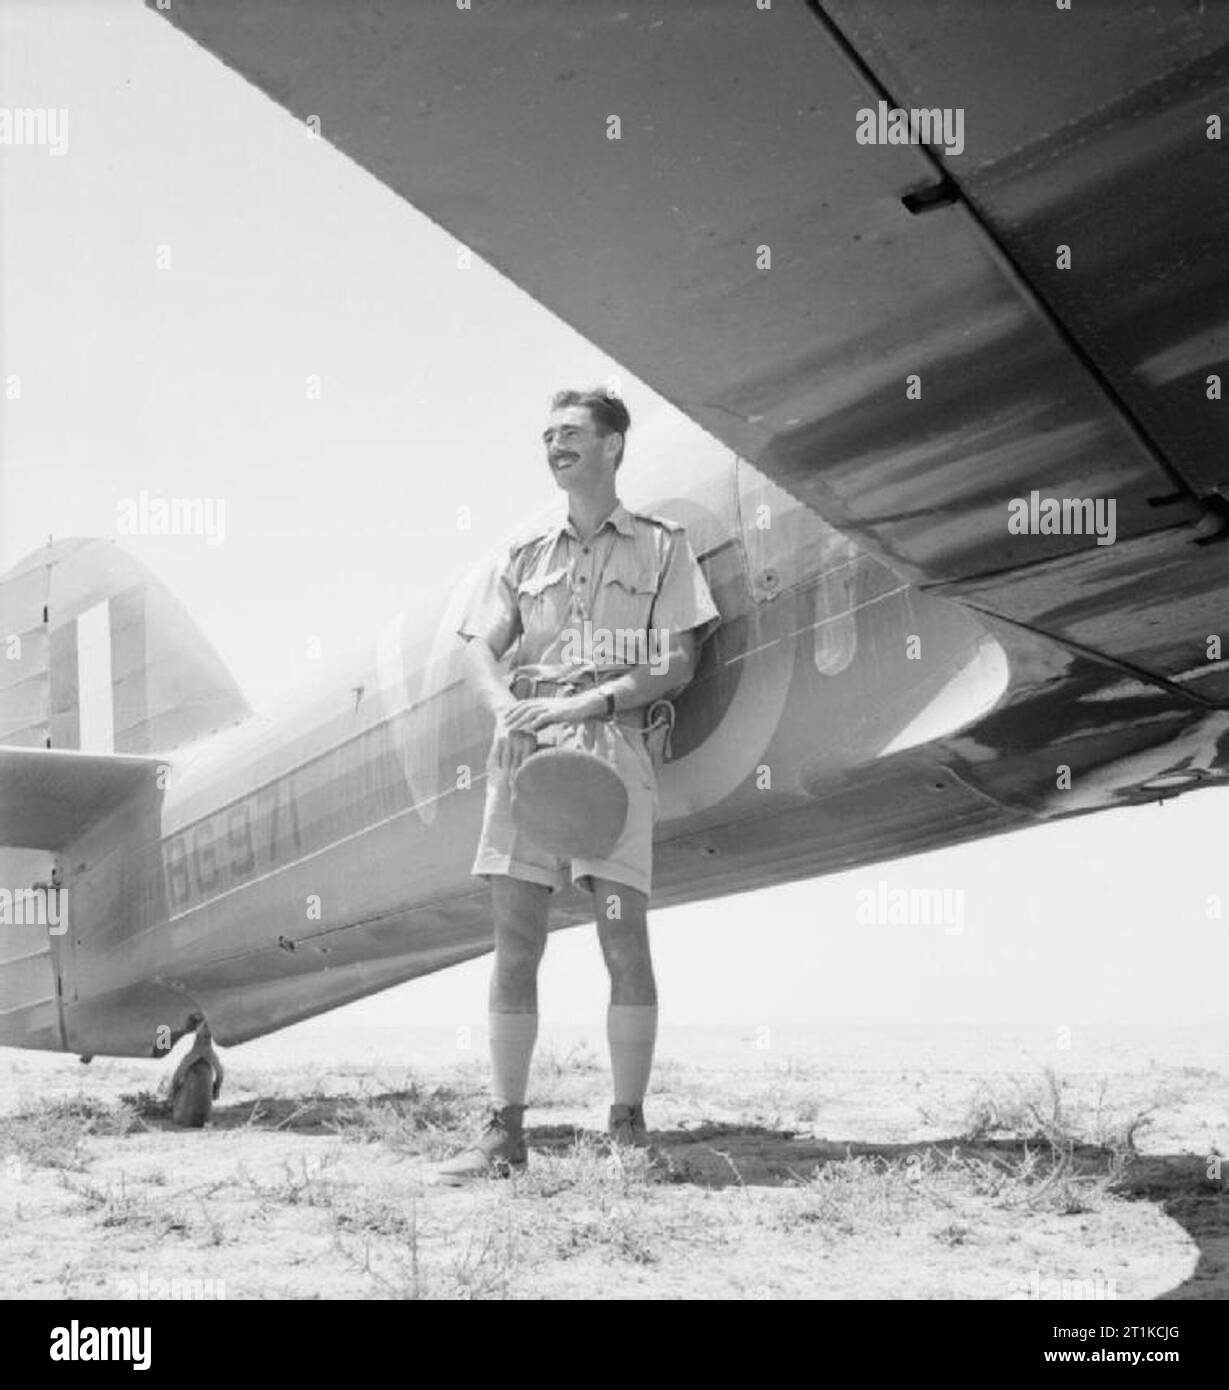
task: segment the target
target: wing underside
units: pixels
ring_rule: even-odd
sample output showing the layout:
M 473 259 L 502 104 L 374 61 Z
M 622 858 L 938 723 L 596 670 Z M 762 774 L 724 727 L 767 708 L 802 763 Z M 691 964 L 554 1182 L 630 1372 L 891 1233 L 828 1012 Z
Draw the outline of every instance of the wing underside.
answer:
M 974 608 L 1014 657 L 1009 697 L 959 753 L 986 793 L 1009 801 L 1028 778 L 1017 763 L 1045 743 L 1088 767 L 1133 754 L 1134 729 L 1155 745 L 1187 731 L 1220 762 L 1216 714 L 1229 692 L 1229 669 L 1212 641 L 1229 597 L 1229 549 L 1222 537 L 1229 480 L 1229 411 L 1214 386 L 1229 344 L 1229 178 L 1217 118 L 1229 74 L 1229 9 L 1178 0 L 1144 7 L 1089 0 L 1071 7 L 958 0 L 937 7 L 887 0 L 625 6 L 527 0 L 465 8 L 178 1 L 165 16 L 345 152 L 619 360 L 764 473 L 914 583 Z M 898 109 L 933 112 L 930 143 L 892 143 L 884 115 Z M 1045 530 L 1045 500 L 1104 506 L 1078 533 Z M 1015 504 L 1030 506 L 1029 534 L 1008 529 Z

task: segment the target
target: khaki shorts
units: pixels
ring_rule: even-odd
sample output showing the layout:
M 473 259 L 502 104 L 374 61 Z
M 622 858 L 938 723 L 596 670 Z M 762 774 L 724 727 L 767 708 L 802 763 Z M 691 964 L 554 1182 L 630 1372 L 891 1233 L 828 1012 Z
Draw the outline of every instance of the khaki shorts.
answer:
M 550 726 L 538 733 L 539 746 L 577 746 L 602 757 L 616 768 L 628 792 L 628 811 L 623 833 L 606 858 L 570 860 L 571 883 L 591 892 L 593 875 L 651 893 L 653 829 L 659 813 L 655 768 L 641 732 L 616 720 L 587 720 L 580 724 Z M 495 765 L 495 742 L 493 738 L 486 765 L 487 784 L 483 826 L 471 874 L 482 877 L 500 874 L 549 887 L 553 892 L 565 886 L 564 870 L 569 862 L 536 846 L 513 822 L 510 806 L 510 775 Z

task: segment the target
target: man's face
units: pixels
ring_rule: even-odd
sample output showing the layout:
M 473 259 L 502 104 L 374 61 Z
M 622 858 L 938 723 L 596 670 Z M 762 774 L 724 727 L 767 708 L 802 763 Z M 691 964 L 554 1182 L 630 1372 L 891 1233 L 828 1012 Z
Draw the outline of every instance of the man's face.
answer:
M 557 483 L 564 489 L 585 491 L 607 477 L 613 479 L 619 440 L 617 435 L 600 436 L 588 409 L 583 406 L 567 406 L 554 411 L 543 435 L 549 465 Z

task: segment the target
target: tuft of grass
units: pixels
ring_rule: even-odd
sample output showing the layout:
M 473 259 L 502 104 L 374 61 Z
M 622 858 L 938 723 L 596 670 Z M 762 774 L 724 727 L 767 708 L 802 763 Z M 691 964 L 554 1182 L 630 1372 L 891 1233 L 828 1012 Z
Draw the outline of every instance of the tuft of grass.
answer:
M 214 1245 L 223 1245 L 226 1237 L 221 1225 L 209 1212 L 202 1198 L 197 1199 L 201 1212 L 199 1223 L 178 1203 L 154 1199 L 140 1190 L 131 1188 L 123 1171 L 116 1180 L 109 1179 L 103 1184 L 88 1180 L 78 1180 L 63 1171 L 59 1176 L 60 1185 L 80 1199 L 82 1213 L 94 1216 L 99 1227 L 108 1231 L 134 1232 L 158 1240 L 174 1235 L 184 1239 L 194 1235 Z
M 827 1236 L 853 1236 L 876 1230 L 891 1229 L 919 1215 L 926 1206 L 948 1211 L 951 1204 L 934 1186 L 922 1187 L 918 1180 L 924 1173 L 925 1161 L 911 1154 L 908 1159 L 891 1159 L 876 1155 L 860 1155 L 818 1164 L 809 1176 L 795 1175 L 795 1199 L 778 1210 L 770 1209 L 763 1218 L 771 1225 L 811 1225 Z
M 570 1221 L 554 1242 L 553 1255 L 565 1260 L 587 1252 L 598 1251 L 604 1256 L 635 1264 L 650 1265 L 657 1263 L 661 1257 L 661 1239 L 655 1223 L 646 1222 L 644 1212 L 627 1205 L 615 1205 Z
M 989 1146 L 966 1153 L 958 1145 L 947 1151 L 930 1146 L 897 1156 L 858 1155 L 819 1164 L 809 1175 L 794 1174 L 794 1201 L 765 1215 L 769 1223 L 813 1224 L 829 1237 L 850 1237 L 890 1230 L 937 1215 L 946 1222 L 934 1235 L 949 1245 L 962 1244 L 975 1230 L 976 1217 L 990 1209 L 1048 1211 L 1067 1215 L 1096 1210 L 1123 1175 L 1122 1155 L 1108 1149 L 1080 1149 L 1055 1132 L 1035 1147 L 1026 1140 L 1020 1149 Z
M 411 1235 L 414 1222 L 413 1206 L 370 1195 L 359 1188 L 338 1194 L 331 1213 L 335 1232 L 363 1237 L 373 1236 L 407 1238 Z
M 599 1137 L 580 1134 L 567 1150 L 535 1155 L 528 1171 L 510 1183 L 504 1204 L 521 1233 L 524 1246 L 546 1260 L 588 1255 L 640 1265 L 653 1265 L 682 1243 L 720 1243 L 725 1239 L 716 1215 L 699 1204 L 671 1205 L 659 1201 L 661 1185 L 673 1182 L 675 1175 L 668 1161 L 650 1149 L 612 1148 Z
M 1042 1142 L 1061 1149 L 1087 1144 L 1126 1154 L 1135 1153 L 1137 1136 L 1152 1123 L 1151 1117 L 1161 1105 L 1171 1103 L 1178 1097 L 1158 1094 L 1150 1105 L 1118 1114 L 1107 1103 L 1108 1082 L 1102 1079 L 1096 1098 L 1090 1101 L 1074 1096 L 1072 1084 L 1047 1067 L 1040 1076 L 1009 1081 L 1014 1093 L 1006 1095 L 984 1083 L 969 1106 L 961 1131 L 962 1139 L 973 1142 L 998 1136 Z
M 80 1094 L 75 1097 L 44 1099 L 0 1119 L 0 1152 L 17 1154 L 33 1167 L 81 1171 L 86 1165 L 86 1141 L 93 1136 L 122 1136 L 145 1126 L 136 1109 L 125 1101 L 111 1105 Z
M 139 1193 L 131 1191 L 122 1172 L 116 1181 L 108 1181 L 103 1185 L 90 1181 L 75 1181 L 63 1172 L 59 1178 L 61 1185 L 78 1197 L 83 1211 L 96 1217 L 99 1225 L 105 1229 L 120 1229 L 149 1230 L 163 1225 L 151 1204 Z
M 458 1136 L 472 1126 L 485 1104 L 480 1096 L 465 1096 L 450 1087 L 440 1086 L 428 1089 L 415 1083 L 398 1097 L 373 1097 L 339 1108 L 329 1127 L 344 1138 L 352 1141 L 384 1144 L 395 1151 L 434 1159 L 446 1157 L 455 1149 Z
M 120 1097 L 121 1103 L 128 1105 L 141 1120 L 170 1120 L 172 1115 L 172 1103 L 168 1090 L 166 1094 L 154 1091 L 142 1090 L 131 1093 L 126 1093 Z
M 242 1178 L 259 1198 L 282 1205 L 331 1208 L 335 1203 L 336 1185 L 329 1171 L 336 1163 L 340 1155 L 335 1148 L 319 1157 L 300 1155 L 296 1164 L 287 1159 L 283 1162 L 281 1175 L 270 1182 L 258 1180 L 245 1170 L 240 1171 Z
M 652 1150 L 621 1147 L 611 1148 L 600 1136 L 578 1133 L 570 1146 L 561 1152 L 535 1152 L 527 1171 L 515 1179 L 514 1187 L 518 1197 L 542 1199 L 569 1193 L 583 1199 L 595 1199 L 603 1194 L 615 1194 L 623 1198 L 643 1194 L 652 1185 L 665 1180 L 665 1173 L 657 1164 Z
M 510 1222 L 489 1219 L 468 1225 L 462 1240 L 454 1243 L 424 1225 L 415 1200 L 405 1208 L 378 1212 L 354 1208 L 334 1210 L 333 1249 L 350 1265 L 368 1277 L 385 1298 L 410 1301 L 507 1299 L 513 1296 L 515 1276 L 521 1265 L 519 1233 Z
M 1150 1104 L 1122 1109 L 1108 1104 L 1108 1082 L 1102 1078 L 1095 1099 L 1080 1098 L 1073 1093 L 1073 1086 L 1048 1067 L 1038 1077 L 1014 1082 L 1014 1093 L 1005 1097 L 984 1084 L 969 1108 L 964 1124 L 963 1139 L 974 1143 L 1008 1137 L 1025 1143 L 1028 1162 L 1036 1160 L 1028 1151 L 1029 1143 L 1048 1150 L 1045 1175 L 1036 1181 L 1030 1201 L 1047 1203 L 1065 1215 L 1086 1212 L 1124 1177 L 1138 1153 L 1137 1139 L 1152 1123 L 1157 1110 L 1181 1098 L 1169 1093 L 1157 1093 Z M 1023 1160 L 1016 1176 L 1030 1182 L 1036 1175 L 1031 1169 L 1025 1174 Z

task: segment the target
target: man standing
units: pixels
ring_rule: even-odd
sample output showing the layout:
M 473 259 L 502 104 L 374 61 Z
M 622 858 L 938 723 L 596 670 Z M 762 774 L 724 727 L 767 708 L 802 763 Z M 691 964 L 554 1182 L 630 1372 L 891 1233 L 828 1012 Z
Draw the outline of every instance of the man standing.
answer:
M 614 1143 L 647 1144 L 642 1105 L 650 1075 L 657 1023 L 657 999 L 647 929 L 653 826 L 657 816 L 656 768 L 644 740 L 646 709 L 692 680 L 702 642 L 721 619 L 683 528 L 670 520 L 628 511 L 618 500 L 615 481 L 631 419 L 623 402 L 608 392 L 558 392 L 543 439 L 550 469 L 568 499 L 567 520 L 512 548 L 457 631 L 466 640 L 466 676 L 497 722 L 488 762 L 483 828 L 472 871 L 491 886 L 495 952 L 490 994 L 492 1112 L 478 1144 L 439 1167 L 438 1179 L 450 1183 L 522 1169 L 527 1161 L 522 1120 L 531 1058 L 537 1034 L 537 971 L 546 943 L 549 895 L 563 884 L 564 861 L 534 843 L 511 819 L 511 780 L 523 761 L 541 746 L 570 746 L 597 755 L 613 766 L 627 791 L 628 809 L 622 834 L 603 859 L 571 859 L 571 881 L 593 893 L 597 931 L 612 987 L 607 1022 L 614 1091 L 608 1130 Z M 511 689 L 496 664 L 517 641 Z

